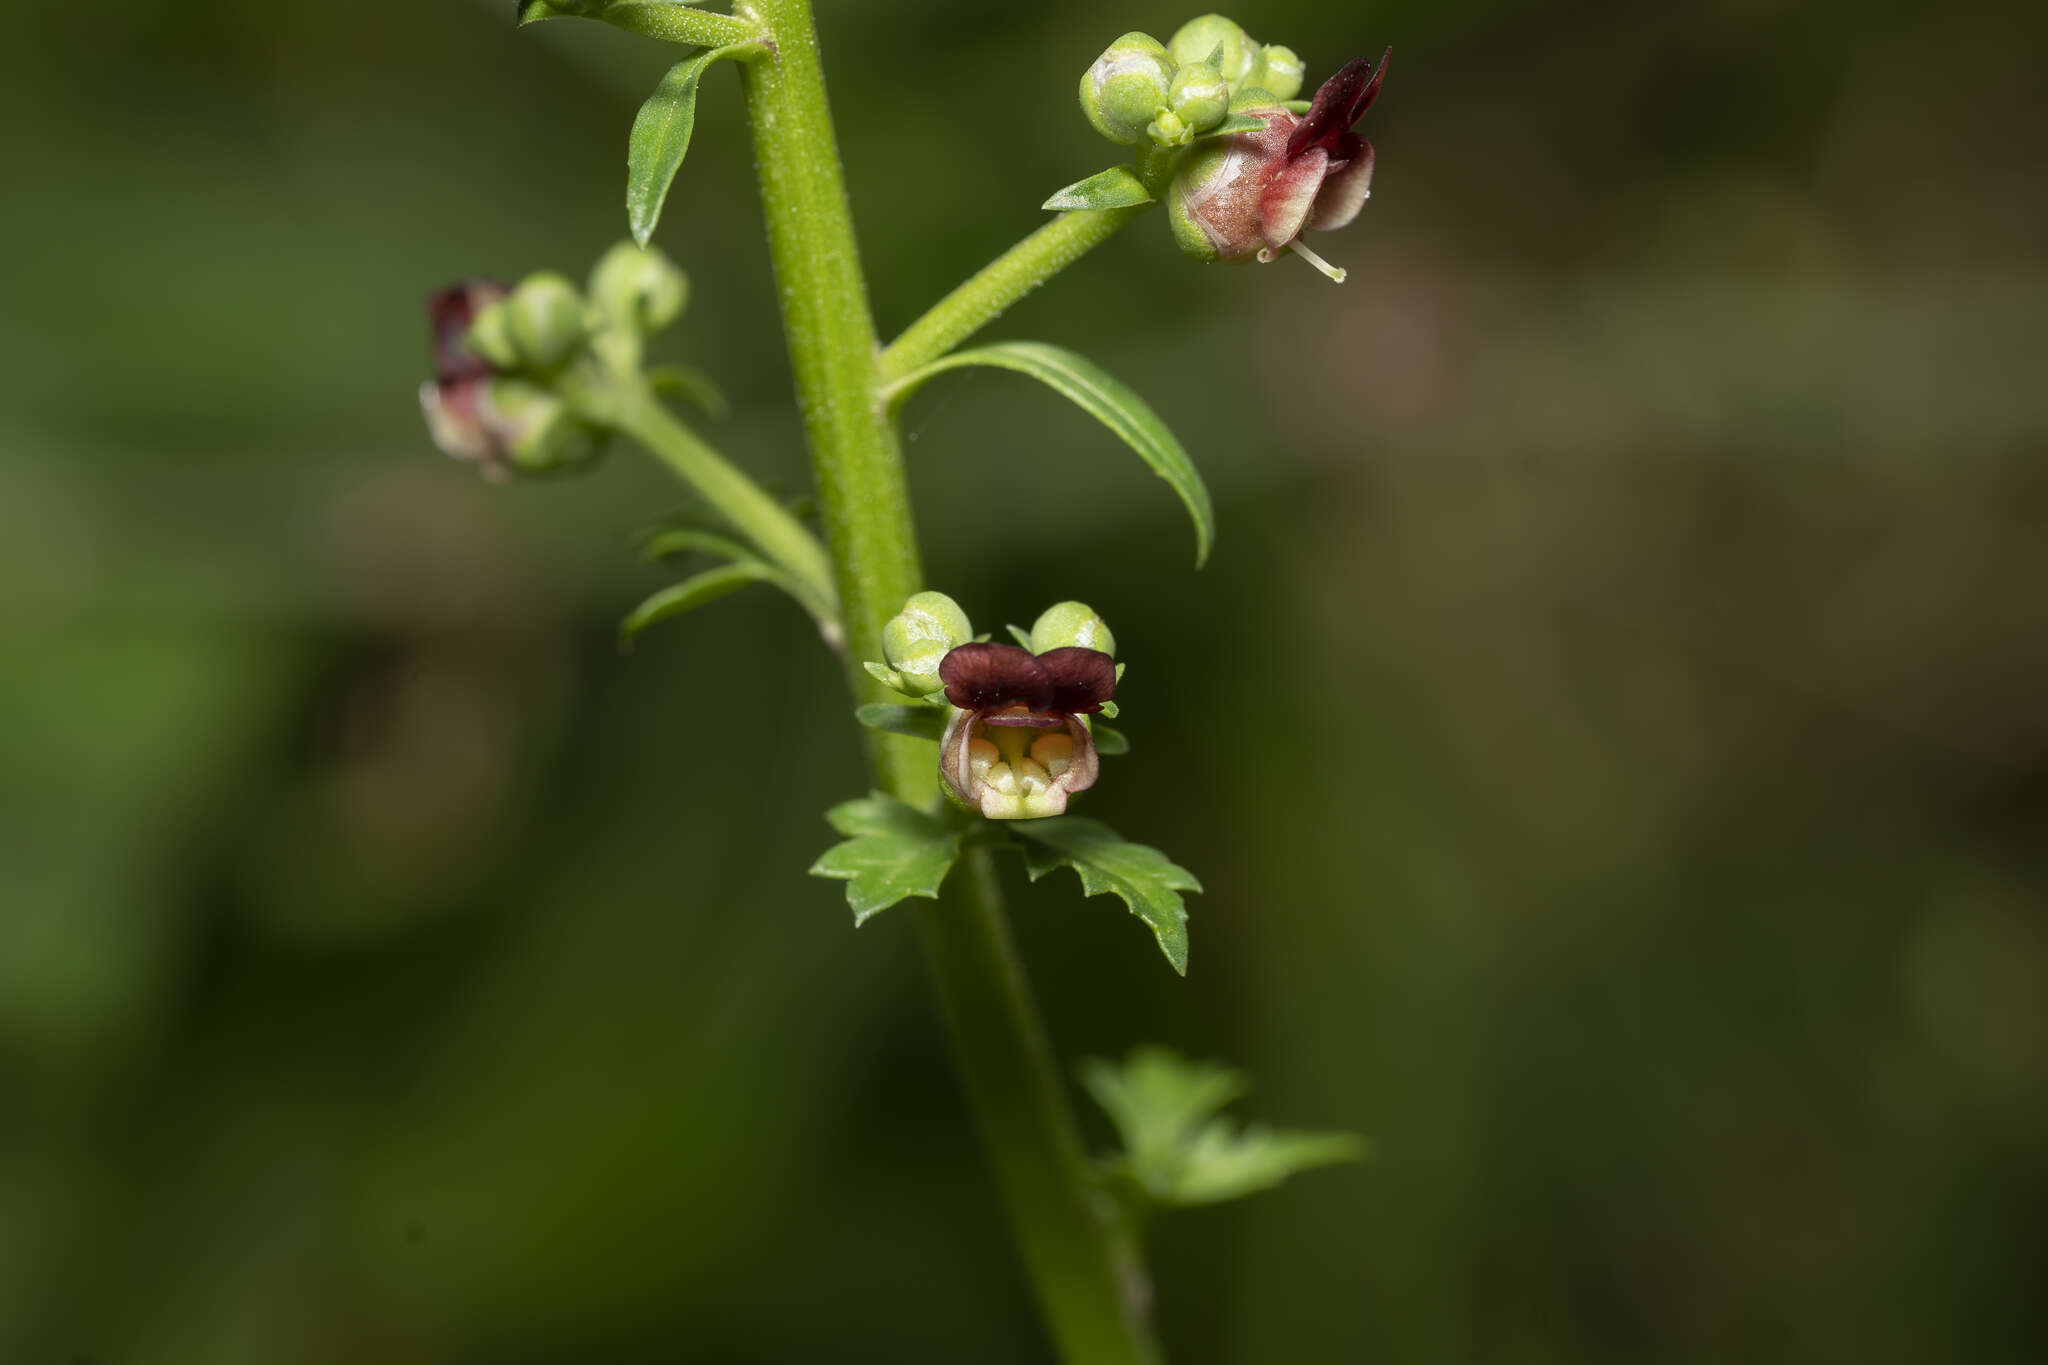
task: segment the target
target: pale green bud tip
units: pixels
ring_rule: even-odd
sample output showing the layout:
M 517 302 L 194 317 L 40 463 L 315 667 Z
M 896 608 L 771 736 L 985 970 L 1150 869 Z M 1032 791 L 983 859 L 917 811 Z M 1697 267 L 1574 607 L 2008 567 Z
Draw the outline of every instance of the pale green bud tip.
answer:
M 558 366 L 579 348 L 586 336 L 583 302 L 573 283 L 553 272 L 540 272 L 526 278 L 496 310 L 502 312 L 502 332 L 522 367 L 547 370 Z
M 885 657 L 911 693 L 917 695 L 938 691 L 943 685 L 938 673 L 940 662 L 951 649 L 972 639 L 972 627 L 964 611 L 946 594 L 928 591 L 915 594 L 906 601 L 904 608 L 883 627 L 882 640 Z
M 658 248 L 642 248 L 627 240 L 612 247 L 593 268 L 589 281 L 590 301 L 604 322 L 646 335 L 668 326 L 682 313 L 688 298 L 688 277 Z
M 1170 57 L 1182 65 L 1204 63 L 1216 55 L 1218 70 L 1233 90 L 1238 89 L 1253 65 L 1258 47 L 1241 26 L 1221 15 L 1212 13 L 1189 21 L 1176 32 L 1169 44 Z
M 1230 86 L 1214 68 L 1201 64 L 1183 66 L 1175 77 L 1169 93 L 1171 112 L 1189 129 L 1196 133 L 1204 132 L 1220 123 L 1228 111 L 1232 92 Z
M 1132 31 L 1112 43 L 1080 79 L 1080 104 L 1091 125 L 1106 138 L 1121 145 L 1132 145 L 1143 139 L 1148 124 L 1167 106 L 1175 69 L 1164 45 L 1147 34 Z
M 1304 63 L 1290 48 L 1277 45 L 1268 45 L 1260 49 L 1240 88 L 1257 88 L 1265 90 L 1277 101 L 1293 100 L 1302 89 L 1305 73 Z
M 1077 647 L 1096 650 L 1114 657 L 1115 651 L 1114 636 L 1101 616 L 1085 603 L 1067 600 L 1048 608 L 1035 622 L 1029 635 L 1031 652 L 1038 655 L 1062 647 Z
M 490 381 L 488 407 L 505 443 L 510 464 L 520 472 L 537 473 L 565 470 L 590 463 L 603 451 L 604 433 L 573 418 L 563 400 L 545 388 L 501 376 Z

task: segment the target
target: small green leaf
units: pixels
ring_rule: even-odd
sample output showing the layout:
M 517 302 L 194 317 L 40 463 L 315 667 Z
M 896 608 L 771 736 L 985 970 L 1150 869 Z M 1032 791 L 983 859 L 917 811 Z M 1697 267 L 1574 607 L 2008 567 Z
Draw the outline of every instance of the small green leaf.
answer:
M 1286 1132 L 1255 1125 L 1241 1129 L 1219 1111 L 1247 1090 L 1243 1074 L 1218 1064 L 1191 1062 L 1162 1047 L 1136 1048 L 1121 1065 L 1093 1058 L 1080 1068 L 1081 1083 L 1110 1117 L 1123 1144 L 1123 1152 L 1106 1164 L 1110 1175 L 1124 1177 L 1151 1207 L 1181 1207 L 1226 1201 L 1278 1185 L 1289 1176 L 1318 1166 L 1358 1160 L 1366 1153 L 1365 1143 L 1350 1134 Z
M 669 69 L 637 114 L 628 141 L 629 178 L 627 200 L 630 228 L 635 241 L 645 247 L 654 231 L 675 176 L 687 151 L 693 129 L 698 86 L 702 72 L 713 62 L 728 54 L 728 48 L 716 48 L 690 56 Z
M 934 898 L 959 853 L 961 834 L 935 817 L 888 796 L 878 793 L 840 804 L 826 814 L 834 829 L 850 837 L 821 856 L 809 871 L 814 876 L 848 881 L 846 893 L 857 926 L 880 911 L 910 897 Z
M 1080 879 L 1085 896 L 1114 893 L 1151 929 L 1174 970 L 1185 976 L 1188 962 L 1187 915 L 1180 891 L 1201 891 L 1199 880 L 1153 847 L 1127 842 L 1101 822 L 1082 817 L 1063 816 L 1016 822 L 1016 831 L 1025 841 L 1022 847 L 1028 875 L 1034 881 L 1061 866 L 1073 867 Z
M 1011 369 L 1042 381 L 1094 416 L 1134 450 L 1179 495 L 1195 524 L 1198 567 L 1206 560 L 1214 533 L 1214 514 L 1210 496 L 1186 451 L 1152 409 L 1127 387 L 1091 361 L 1063 348 L 1036 342 L 1006 342 L 950 354 L 904 377 L 891 388 L 891 398 L 901 398 L 943 370 L 979 365 Z
M 1130 167 L 1118 165 L 1097 173 L 1057 191 L 1041 207 L 1047 211 L 1097 210 L 1137 206 L 1154 202 L 1154 197 Z
M 1097 721 L 1091 724 L 1091 728 L 1098 754 L 1109 756 L 1119 756 L 1128 754 L 1130 750 L 1130 742 L 1123 733 Z
M 627 646 L 647 628 L 717 599 L 755 582 L 780 582 L 774 570 L 756 561 L 745 560 L 707 570 L 650 596 L 632 611 L 620 625 L 621 646 Z
M 670 394 L 681 397 L 706 415 L 721 421 L 730 415 L 730 406 L 722 391 L 708 375 L 694 367 L 677 364 L 666 364 L 650 368 L 646 377 L 656 393 Z
M 1224 1202 L 1278 1186 L 1291 1175 L 1322 1166 L 1358 1161 L 1367 1154 L 1366 1144 L 1353 1134 L 1280 1131 L 1254 1124 L 1236 1132 L 1230 1120 L 1220 1118 L 1203 1129 L 1189 1146 L 1174 1194 L 1174 1202 L 1184 1205 Z
M 856 709 L 856 719 L 864 726 L 887 732 L 935 742 L 940 740 L 949 717 L 949 711 L 926 705 L 898 705 L 878 703 L 863 705 Z

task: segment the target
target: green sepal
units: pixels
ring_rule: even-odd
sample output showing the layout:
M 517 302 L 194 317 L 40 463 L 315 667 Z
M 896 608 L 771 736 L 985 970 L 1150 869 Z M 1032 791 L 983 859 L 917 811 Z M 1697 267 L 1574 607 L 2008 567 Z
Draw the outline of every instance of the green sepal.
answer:
M 650 627 L 718 599 L 753 583 L 766 582 L 789 588 L 775 569 L 758 561 L 746 559 L 709 569 L 653 594 L 633 609 L 621 623 L 619 635 L 621 648 L 629 648 L 638 635 Z
M 862 705 L 855 710 L 856 719 L 864 726 L 886 732 L 936 742 L 941 739 L 949 717 L 948 712 L 929 705 L 905 705 L 877 703 Z
M 1182 1207 L 1223 1202 L 1277 1186 L 1289 1176 L 1316 1167 L 1359 1160 L 1368 1152 L 1365 1142 L 1351 1134 L 1276 1131 L 1257 1124 L 1241 1129 L 1220 1110 L 1246 1093 L 1243 1073 L 1212 1063 L 1191 1062 L 1161 1047 L 1136 1048 L 1122 1064 L 1087 1058 L 1078 1069 L 1081 1083 L 1109 1116 L 1123 1144 L 1123 1151 L 1103 1164 L 1114 1186 L 1128 1187 L 1148 1209 Z
M 900 675 L 885 663 L 870 660 L 863 662 L 863 668 L 886 687 L 906 695 L 911 695 L 910 689 L 905 685 Z
M 1266 117 L 1241 112 L 1230 114 L 1219 124 L 1201 136 L 1206 137 L 1213 137 L 1263 130 L 1267 121 Z
M 1116 894 L 1151 930 L 1175 972 L 1185 976 L 1188 962 L 1187 913 L 1180 891 L 1199 892 L 1202 888 L 1193 874 L 1175 864 L 1156 848 L 1126 841 L 1106 825 L 1085 817 L 1061 816 L 1016 822 L 1028 875 L 1034 881 L 1064 865 L 1078 873 L 1084 895 Z
M 1041 207 L 1048 211 L 1086 211 L 1138 206 L 1154 202 L 1154 197 L 1130 167 L 1119 165 L 1104 170 L 1055 192 Z
M 1295 99 L 1282 102 L 1281 107 L 1297 115 L 1306 115 L 1312 107 L 1312 101 Z
M 889 390 L 890 401 L 898 402 L 936 375 L 950 369 L 979 365 L 1010 369 L 1040 380 L 1096 418 L 1135 451 L 1178 495 L 1193 520 L 1197 542 L 1197 568 L 1206 561 L 1214 535 L 1214 512 L 1210 496 L 1189 455 L 1154 411 L 1137 395 L 1095 363 L 1071 351 L 1045 343 L 1020 341 L 999 343 L 944 356 L 898 380 Z
M 1127 755 L 1130 751 L 1130 742 L 1122 732 L 1102 724 L 1098 721 L 1091 723 L 1090 727 L 1098 754 L 1108 756 L 1118 756 Z
M 666 364 L 653 367 L 647 371 L 648 384 L 658 393 L 680 397 L 706 415 L 716 420 L 722 420 L 730 416 L 730 406 L 722 391 L 706 373 L 694 367 L 677 364 Z
M 1120 710 L 1114 700 L 1101 702 L 1101 714 L 1112 719 L 1116 718 Z
M 857 926 L 877 913 L 909 897 L 935 898 L 960 851 L 962 833 L 935 817 L 879 792 L 844 803 L 826 812 L 829 824 L 848 839 L 826 851 L 809 870 L 812 876 L 847 881 L 846 896 Z
M 1007 625 L 1006 628 L 1018 645 L 1028 651 L 1032 649 L 1031 638 L 1028 632 L 1015 625 Z

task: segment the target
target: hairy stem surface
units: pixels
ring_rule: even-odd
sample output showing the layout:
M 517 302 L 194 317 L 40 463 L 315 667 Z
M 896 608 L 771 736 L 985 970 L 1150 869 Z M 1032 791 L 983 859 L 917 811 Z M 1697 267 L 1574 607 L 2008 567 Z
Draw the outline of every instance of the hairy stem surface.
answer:
M 756 0 L 743 14 L 763 21 L 773 36 L 775 53 L 741 68 L 780 300 L 848 641 L 848 679 L 857 700 L 879 699 L 860 661 L 881 658 L 880 628 L 910 594 L 923 586 L 899 443 L 881 398 L 878 348 L 859 264 L 808 0 Z M 957 1053 L 1043 1311 L 1063 1357 L 1073 1365 L 1155 1365 L 1158 1357 L 1142 1319 L 1137 1270 L 1088 1175 L 1075 1126 L 1009 935 L 985 852 L 961 860 L 940 901 L 922 906 L 918 917 Z M 918 806 L 935 796 L 936 768 L 929 743 L 868 731 L 876 781 L 884 790 Z

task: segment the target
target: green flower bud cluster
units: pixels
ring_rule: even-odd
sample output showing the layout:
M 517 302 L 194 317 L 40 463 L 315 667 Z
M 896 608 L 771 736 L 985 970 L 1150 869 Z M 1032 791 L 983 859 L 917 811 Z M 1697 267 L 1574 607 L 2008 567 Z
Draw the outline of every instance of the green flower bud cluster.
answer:
M 1184 24 L 1167 44 L 1141 32 L 1127 33 L 1110 45 L 1080 79 L 1080 100 L 1083 112 L 1099 133 L 1122 146 L 1149 141 L 1160 146 L 1183 146 L 1222 123 L 1233 104 L 1244 102 L 1247 92 L 1264 91 L 1266 104 L 1294 99 L 1302 86 L 1303 64 L 1289 48 L 1257 44 L 1239 24 L 1211 13 Z
M 944 702 L 939 667 L 947 653 L 964 644 L 987 641 L 987 635 L 977 636 L 966 613 L 950 596 L 933 590 L 914 594 L 883 628 L 882 641 L 886 662 L 865 662 L 865 670 L 894 691 L 926 701 Z M 1036 655 L 1069 646 L 1095 650 L 1114 657 L 1115 639 L 1103 618 L 1084 602 L 1065 601 L 1044 610 L 1028 632 L 1011 628 L 1020 643 Z
M 593 463 L 605 447 L 605 430 L 578 415 L 562 395 L 565 377 L 590 364 L 624 377 L 638 373 L 646 338 L 677 320 L 687 301 L 687 278 L 662 253 L 624 242 L 613 248 L 594 266 L 585 291 L 553 271 L 530 275 L 512 290 L 478 281 L 441 291 L 430 304 L 437 332 L 436 379 L 421 387 L 421 402 L 432 437 L 445 452 L 478 466 L 489 478 L 560 471 Z

